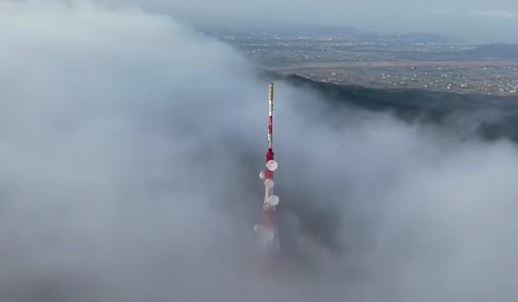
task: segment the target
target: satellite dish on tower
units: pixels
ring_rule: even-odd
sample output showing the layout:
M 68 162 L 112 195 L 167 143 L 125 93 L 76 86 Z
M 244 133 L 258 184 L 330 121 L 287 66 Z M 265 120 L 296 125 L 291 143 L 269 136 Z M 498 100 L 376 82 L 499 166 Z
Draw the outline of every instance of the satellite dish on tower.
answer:
M 279 204 L 280 200 L 278 196 L 276 195 L 273 195 L 269 196 L 266 200 L 267 204 L 268 204 L 273 207 L 277 206 Z
M 266 162 L 266 168 L 270 171 L 276 171 L 278 167 L 278 163 L 274 160 L 270 160 Z
M 260 226 L 262 225 L 256 224 L 253 226 L 253 230 L 257 233 L 259 233 L 262 229 L 264 227 Z

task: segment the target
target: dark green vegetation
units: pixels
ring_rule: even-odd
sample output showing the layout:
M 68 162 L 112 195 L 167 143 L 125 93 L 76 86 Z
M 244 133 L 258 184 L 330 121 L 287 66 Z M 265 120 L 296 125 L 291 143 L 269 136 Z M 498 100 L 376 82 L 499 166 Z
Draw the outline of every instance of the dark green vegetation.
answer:
M 302 77 L 293 75 L 285 78 L 292 86 L 309 88 L 316 91 L 334 106 L 351 106 L 379 112 L 383 111 L 390 112 L 399 118 L 411 123 L 432 123 L 448 127 L 463 125 L 467 127 L 473 127 L 476 134 L 486 139 L 509 138 L 518 142 L 518 97 L 502 97 L 474 94 L 470 95 L 405 89 L 376 89 L 357 86 L 346 86 L 312 81 Z

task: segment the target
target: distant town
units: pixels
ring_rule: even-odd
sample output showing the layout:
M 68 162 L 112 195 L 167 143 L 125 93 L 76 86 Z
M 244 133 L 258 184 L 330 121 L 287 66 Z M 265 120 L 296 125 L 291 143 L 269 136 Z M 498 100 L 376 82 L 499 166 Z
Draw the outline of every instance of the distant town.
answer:
M 235 30 L 225 29 L 205 31 L 210 35 L 222 40 L 238 49 L 261 68 L 283 74 L 293 74 L 317 81 L 346 85 L 357 85 L 376 88 L 419 89 L 460 93 L 472 93 L 507 96 L 518 95 L 518 46 L 503 44 L 473 45 L 450 37 L 426 34 L 414 34 L 394 35 L 364 32 L 348 27 L 313 26 L 277 29 L 263 28 L 255 28 Z

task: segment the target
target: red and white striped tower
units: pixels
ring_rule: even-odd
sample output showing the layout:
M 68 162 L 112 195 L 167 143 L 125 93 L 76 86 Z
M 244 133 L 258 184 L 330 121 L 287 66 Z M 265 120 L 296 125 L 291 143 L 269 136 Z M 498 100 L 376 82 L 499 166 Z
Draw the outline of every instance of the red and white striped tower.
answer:
M 259 236 L 259 241 L 264 250 L 268 252 L 274 252 L 280 250 L 277 224 L 275 220 L 275 211 L 276 207 L 279 203 L 279 196 L 274 195 L 273 191 L 275 183 L 273 179 L 274 173 L 278 167 L 278 163 L 274 160 L 273 143 L 273 116 L 274 102 L 273 91 L 273 83 L 270 83 L 269 88 L 269 96 L 268 101 L 269 109 L 267 138 L 268 142 L 266 154 L 265 167 L 260 174 L 260 178 L 263 180 L 265 188 L 265 195 L 263 204 L 261 224 L 254 227 Z

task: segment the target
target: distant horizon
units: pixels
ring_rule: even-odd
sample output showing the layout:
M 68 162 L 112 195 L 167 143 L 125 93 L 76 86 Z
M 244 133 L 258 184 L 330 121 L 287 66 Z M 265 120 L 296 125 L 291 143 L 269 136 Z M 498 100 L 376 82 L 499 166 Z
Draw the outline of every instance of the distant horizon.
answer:
M 459 42 L 472 43 L 471 41 L 467 41 L 458 36 L 452 34 L 432 32 L 421 32 L 417 31 L 397 32 L 378 30 L 380 31 L 366 29 L 353 25 L 349 25 L 313 23 L 285 22 L 268 22 L 259 24 L 255 23 L 253 24 L 249 22 L 231 21 L 227 20 L 220 22 L 214 20 L 212 21 L 201 21 L 191 20 L 180 17 L 172 16 L 172 17 L 196 27 L 202 27 L 203 29 L 226 30 L 237 30 L 266 29 L 272 31 L 278 30 L 283 31 L 289 28 L 302 27 L 306 30 L 310 28 L 316 29 L 321 28 L 323 29 L 327 27 L 331 28 L 340 29 L 340 28 L 352 30 L 364 34 L 373 34 L 391 36 L 420 35 L 424 35 L 435 36 L 447 39 L 459 40 Z M 518 42 L 514 43 L 510 42 L 486 42 L 493 44 L 518 44 Z M 473 43 L 476 44 L 485 44 L 487 43 Z
M 408 0 L 365 0 L 361 2 L 349 0 L 322 0 L 318 2 L 307 0 L 285 0 L 281 2 L 272 0 L 220 0 L 216 1 L 196 0 L 177 0 L 55 0 L 75 6 L 89 6 L 93 3 L 103 7 L 129 9 L 135 9 L 174 17 L 196 23 L 232 23 L 238 26 L 246 26 L 252 24 L 318 24 L 336 26 L 351 26 L 366 31 L 397 34 L 415 33 L 438 34 L 452 36 L 470 43 L 482 44 L 491 43 L 518 43 L 518 34 L 514 30 L 518 25 L 518 2 L 507 0 L 439 0 L 432 1 Z M 18 0 L 12 3 L 26 1 Z
M 277 28 L 282 31 L 288 27 L 295 27 L 299 26 L 307 28 L 332 27 L 355 30 L 361 33 L 368 34 L 393 35 L 425 35 L 436 36 L 449 39 L 456 40 L 463 43 L 476 45 L 495 44 L 501 44 L 518 45 L 518 40 L 478 39 L 471 39 L 452 32 L 426 31 L 411 30 L 407 31 L 396 31 L 380 29 L 373 29 L 352 24 L 318 23 L 305 23 L 297 21 L 277 21 L 257 22 L 249 20 L 234 19 L 202 18 L 196 18 L 174 15 L 170 16 L 182 22 L 190 24 L 195 27 L 201 26 L 207 29 L 211 27 L 214 29 L 237 30 L 250 29 L 265 28 L 273 30 Z
M 317 3 L 309 0 L 286 0 L 281 2 L 270 0 L 247 0 L 220 0 L 216 2 L 201 0 L 182 1 L 178 0 L 167 1 L 157 0 L 94 0 L 105 5 L 108 1 L 112 6 L 134 6 L 145 10 L 191 20 L 195 22 L 232 23 L 245 26 L 251 24 L 318 24 L 336 26 L 351 26 L 366 31 L 400 34 L 409 33 L 427 33 L 453 36 L 471 43 L 518 43 L 518 34 L 512 30 L 518 27 L 518 3 L 504 0 L 437 0 L 433 2 L 414 0 L 394 0 L 389 3 L 382 0 L 365 0 L 361 3 L 348 0 L 322 0 Z

